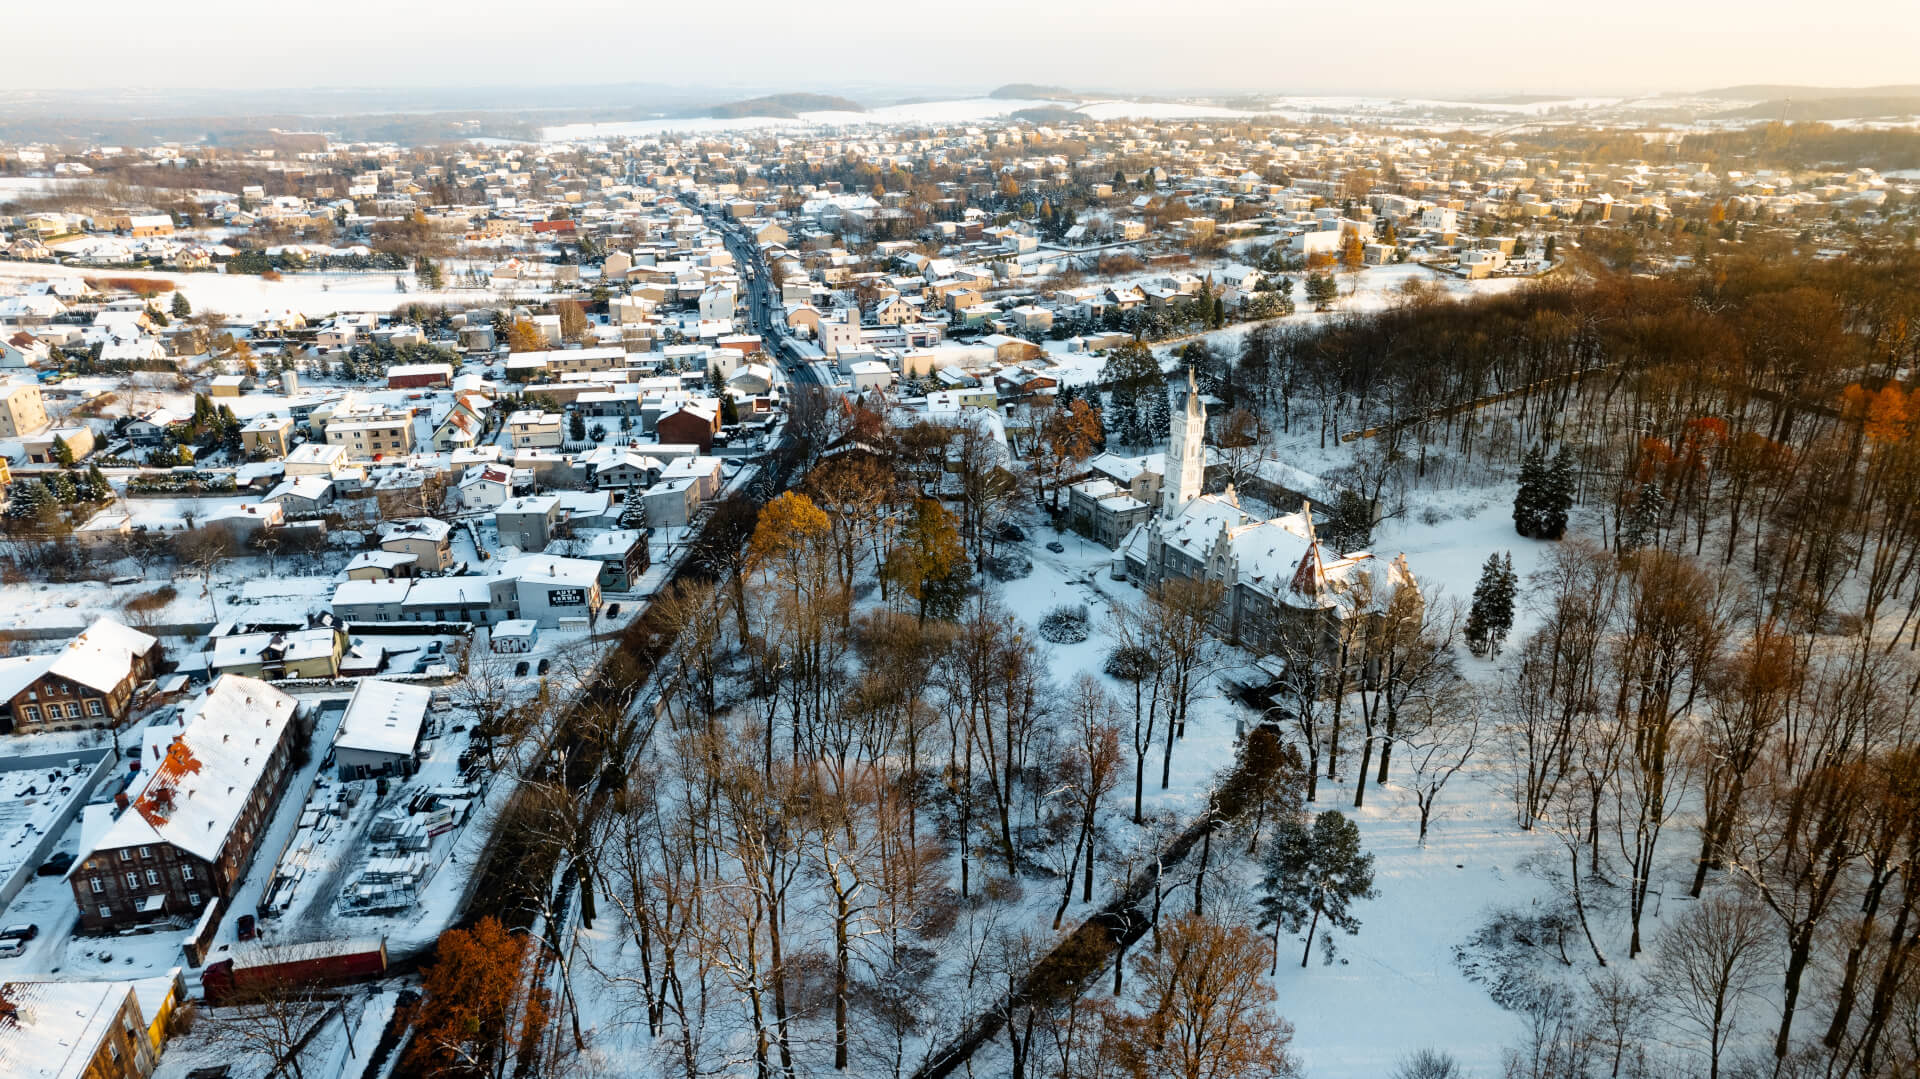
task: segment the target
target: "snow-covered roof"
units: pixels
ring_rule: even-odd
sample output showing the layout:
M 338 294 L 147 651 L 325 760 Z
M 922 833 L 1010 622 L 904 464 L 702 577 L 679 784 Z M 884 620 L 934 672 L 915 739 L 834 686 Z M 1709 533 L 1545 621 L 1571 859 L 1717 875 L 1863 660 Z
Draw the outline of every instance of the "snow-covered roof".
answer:
M 432 692 L 425 687 L 364 678 L 357 685 L 347 707 L 334 742 L 336 749 L 342 748 L 399 755 L 411 755 L 418 740 Z
M 103 693 L 109 693 L 127 677 L 136 657 L 147 653 L 157 642 L 155 638 L 104 616 L 69 641 L 61 651 L 51 654 L 0 659 L 0 701 L 8 700 L 46 673 Z
M 291 726 L 297 703 L 294 698 L 258 679 L 226 673 L 190 702 L 179 724 L 157 724 L 147 729 L 141 757 L 144 766 L 127 792 L 133 802 L 74 865 L 82 866 L 95 851 L 165 842 L 209 862 L 215 861 L 264 771 Z

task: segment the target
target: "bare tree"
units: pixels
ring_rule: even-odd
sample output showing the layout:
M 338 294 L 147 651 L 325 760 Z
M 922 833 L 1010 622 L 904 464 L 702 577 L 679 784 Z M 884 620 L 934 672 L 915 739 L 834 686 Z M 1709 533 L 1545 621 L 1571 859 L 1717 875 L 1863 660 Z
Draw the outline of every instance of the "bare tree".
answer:
M 1768 973 L 1764 964 L 1772 940 L 1764 910 L 1741 898 L 1712 896 L 1668 924 L 1658 935 L 1651 983 L 1668 1009 L 1668 1021 L 1705 1039 L 1709 1079 L 1719 1079 L 1723 1051 L 1736 1032 L 1742 1004 L 1759 990 Z

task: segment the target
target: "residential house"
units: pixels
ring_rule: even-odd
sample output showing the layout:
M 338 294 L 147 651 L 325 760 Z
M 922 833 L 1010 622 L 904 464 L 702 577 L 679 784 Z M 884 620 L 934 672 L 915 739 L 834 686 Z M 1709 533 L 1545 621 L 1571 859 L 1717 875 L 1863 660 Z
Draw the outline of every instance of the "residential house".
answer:
M 698 446 L 703 453 L 710 448 L 721 427 L 718 402 L 712 398 L 686 403 L 673 412 L 661 416 L 654 425 L 657 439 L 663 443 L 684 443 Z
M 524 552 L 538 552 L 546 548 L 565 515 L 560 498 L 553 494 L 514 498 L 498 507 L 493 514 L 500 546 L 512 546 Z
M 49 425 L 40 387 L 28 381 L 13 381 L 0 386 L 0 438 L 14 439 L 37 434 Z
M 162 654 L 156 638 L 103 616 L 54 654 L 0 658 L 0 729 L 23 733 L 119 725 L 128 718 L 136 689 L 152 676 Z
M 73 426 L 43 430 L 38 434 L 24 437 L 20 440 L 22 449 L 29 462 L 39 464 L 58 464 L 60 456 L 57 446 L 63 443 L 75 461 L 83 459 L 94 451 L 95 439 L 90 426 Z
M 290 756 L 305 737 L 295 699 L 258 679 L 224 674 L 185 705 L 177 721 L 148 725 L 138 754 L 142 766 L 125 792 L 126 805 L 89 805 L 83 824 L 85 842 L 67 877 L 79 913 L 78 932 L 103 935 L 142 926 L 193 919 L 211 901 L 231 898 L 244 878 L 286 784 Z
M 602 566 L 599 583 L 603 591 L 626 592 L 634 590 L 650 562 L 649 546 L 646 533 L 638 529 L 616 529 L 597 532 L 583 538 L 554 540 L 547 547 L 545 553 L 595 561 Z
M 565 417 L 560 414 L 534 409 L 512 411 L 507 420 L 507 428 L 512 447 L 516 449 L 560 449 L 564 440 Z
M 294 425 L 291 417 L 276 417 L 270 413 L 256 417 L 241 428 L 242 447 L 247 457 L 284 458 L 291 448 L 291 433 Z
M 342 660 L 348 648 L 348 638 L 342 630 L 331 626 L 319 626 L 308 629 L 227 634 L 213 640 L 207 668 L 216 675 L 231 674 L 267 680 L 296 679 L 331 679 L 339 676 Z
M 180 967 L 173 967 L 165 976 L 133 980 L 17 980 L 0 982 L 0 1074 L 37 1079 L 145 1079 L 156 1071 L 175 1007 L 186 998 Z
M 453 564 L 451 537 L 452 526 L 446 521 L 430 517 L 420 517 L 386 522 L 381 526 L 380 550 L 411 556 L 416 572 L 441 572 Z

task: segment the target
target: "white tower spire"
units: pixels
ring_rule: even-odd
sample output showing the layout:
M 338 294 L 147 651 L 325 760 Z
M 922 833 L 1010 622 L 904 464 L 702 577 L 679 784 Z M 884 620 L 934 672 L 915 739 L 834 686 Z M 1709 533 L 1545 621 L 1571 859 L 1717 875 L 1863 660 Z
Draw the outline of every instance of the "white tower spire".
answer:
M 1205 458 L 1204 443 L 1207 414 L 1199 395 L 1194 370 L 1189 366 L 1186 398 L 1182 409 L 1173 413 L 1170 425 L 1170 436 L 1161 495 L 1160 515 L 1166 518 L 1176 516 L 1184 506 L 1200 495 L 1204 477 Z

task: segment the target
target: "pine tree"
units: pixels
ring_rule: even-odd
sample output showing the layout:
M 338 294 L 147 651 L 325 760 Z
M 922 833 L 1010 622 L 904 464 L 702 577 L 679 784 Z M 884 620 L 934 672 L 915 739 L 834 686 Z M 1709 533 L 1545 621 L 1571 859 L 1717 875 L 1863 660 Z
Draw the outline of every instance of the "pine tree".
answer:
M 1570 451 L 1562 444 L 1546 468 L 1540 485 L 1537 509 L 1538 518 L 1538 538 L 1558 540 L 1564 536 L 1575 494 L 1574 462 Z
M 587 437 L 586 428 L 583 415 L 577 411 L 570 415 L 569 424 L 569 437 L 574 443 L 585 441 Z
M 1524 453 L 1513 509 L 1513 518 L 1518 535 L 1534 538 L 1541 537 L 1544 526 L 1543 498 L 1547 475 L 1543 452 L 1537 447 L 1531 447 Z
M 1657 484 L 1649 482 L 1639 488 L 1627 510 L 1625 519 L 1620 525 L 1617 540 L 1620 554 L 1631 553 L 1655 542 L 1666 515 L 1666 499 Z
M 1337 810 L 1326 810 L 1313 818 L 1310 830 L 1302 818 L 1288 813 L 1278 820 L 1266 854 L 1261 895 L 1256 902 L 1260 927 L 1273 927 L 1274 967 L 1277 971 L 1279 933 L 1306 930 L 1306 944 L 1300 966 L 1305 967 L 1311 954 L 1317 925 L 1322 917 L 1350 935 L 1356 933 L 1361 922 L 1351 913 L 1351 903 L 1373 897 L 1373 857 L 1362 850 L 1358 827 Z M 1327 960 L 1332 961 L 1333 950 L 1330 933 L 1325 944 Z
M 113 497 L 111 485 L 97 465 L 89 466 L 86 477 L 89 488 L 89 501 L 98 502 L 110 501 Z
M 63 471 L 52 473 L 42 479 L 53 502 L 60 505 L 69 505 L 75 502 L 77 493 L 73 482 L 68 473 Z
M 50 491 L 41 480 L 20 480 L 10 485 L 8 501 L 5 514 L 9 519 L 24 520 L 37 518 L 45 508 L 52 504 Z
M 55 435 L 52 443 L 51 452 L 56 463 L 63 467 L 71 467 L 75 462 L 75 455 L 72 449 L 62 436 Z
M 1163 385 L 1149 389 L 1142 411 L 1141 422 L 1144 436 L 1142 442 L 1153 444 L 1163 443 L 1170 437 L 1171 421 L 1171 409 L 1167 393 Z
M 176 318 L 186 318 L 192 314 L 192 308 L 184 293 L 176 290 L 171 303 L 171 315 Z
M 1470 648 L 1477 656 L 1496 655 L 1513 622 L 1513 607 L 1517 592 L 1517 579 L 1512 571 L 1510 555 L 1504 559 L 1497 553 L 1489 556 L 1474 591 L 1464 634 Z

